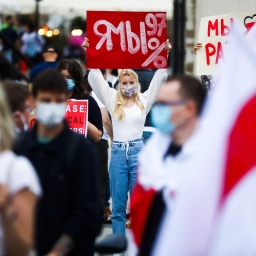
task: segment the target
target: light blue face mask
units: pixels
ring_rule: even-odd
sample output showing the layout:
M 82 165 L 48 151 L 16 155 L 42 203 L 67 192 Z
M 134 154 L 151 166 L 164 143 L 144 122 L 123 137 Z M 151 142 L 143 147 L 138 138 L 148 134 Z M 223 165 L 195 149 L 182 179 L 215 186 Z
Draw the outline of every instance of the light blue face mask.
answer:
M 171 107 L 167 105 L 155 105 L 151 110 L 151 119 L 153 126 L 161 132 L 167 135 L 171 134 L 176 128 L 176 125 L 171 122 L 170 119 L 172 112 Z
M 74 89 L 75 87 L 75 83 L 73 79 L 66 79 L 68 91 L 70 91 Z

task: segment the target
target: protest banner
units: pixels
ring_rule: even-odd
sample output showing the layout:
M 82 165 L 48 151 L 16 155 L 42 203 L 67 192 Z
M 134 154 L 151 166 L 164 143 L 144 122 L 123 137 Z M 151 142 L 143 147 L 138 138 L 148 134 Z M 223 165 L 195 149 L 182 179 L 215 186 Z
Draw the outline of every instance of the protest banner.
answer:
M 166 12 L 124 12 L 102 11 L 87 11 L 87 36 L 89 40 L 90 46 L 87 50 L 87 68 L 111 68 L 115 69 L 122 68 L 167 68 L 167 55 L 165 49 L 165 42 L 167 37 Z
M 73 131 L 84 135 L 87 136 L 88 122 L 88 100 L 70 100 L 67 105 L 66 112 L 66 120 L 69 126 Z
M 85 135 L 87 138 L 88 120 L 88 100 L 71 100 L 67 102 L 66 113 L 66 120 L 71 130 L 78 133 Z M 32 129 L 36 121 L 36 112 L 37 111 L 33 110 L 30 115 L 30 117 L 29 128 Z
M 225 60 L 225 56 L 227 51 L 229 47 L 229 42 L 230 36 L 235 27 L 237 31 L 241 31 L 245 35 L 252 27 L 256 22 L 256 9 L 255 11 L 251 11 L 239 13 L 233 13 L 207 17 L 201 19 L 199 31 L 199 37 L 198 42 L 202 42 L 202 49 L 198 50 L 196 60 L 197 58 L 196 67 L 196 75 L 208 75 L 215 74 L 221 71 L 221 67 Z

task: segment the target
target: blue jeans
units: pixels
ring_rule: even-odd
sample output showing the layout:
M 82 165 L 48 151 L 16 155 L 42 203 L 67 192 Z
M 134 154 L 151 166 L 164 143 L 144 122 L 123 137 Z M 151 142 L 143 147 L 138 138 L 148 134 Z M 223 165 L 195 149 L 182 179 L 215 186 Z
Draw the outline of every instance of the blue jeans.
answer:
M 112 201 L 112 225 L 113 233 L 125 234 L 126 214 L 126 210 L 128 195 L 128 191 L 130 191 L 130 194 L 135 184 L 137 171 L 137 157 L 139 152 L 143 146 L 143 138 L 131 141 L 123 142 L 113 141 L 111 152 L 110 169 L 110 185 Z

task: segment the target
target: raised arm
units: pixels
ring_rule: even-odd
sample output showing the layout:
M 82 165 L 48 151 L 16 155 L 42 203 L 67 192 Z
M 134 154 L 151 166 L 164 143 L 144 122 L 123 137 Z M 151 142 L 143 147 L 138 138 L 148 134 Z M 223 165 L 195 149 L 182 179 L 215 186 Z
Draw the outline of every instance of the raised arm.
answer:
M 109 87 L 109 86 L 106 80 L 105 81 L 100 70 L 98 69 L 91 69 L 88 76 L 88 80 L 91 87 L 99 99 L 107 108 L 110 113 L 112 112 L 112 107 L 113 107 L 117 91 L 114 89 Z
M 142 94 L 145 99 L 147 102 L 146 108 L 146 112 L 147 114 L 150 110 L 155 101 L 159 90 L 161 85 L 166 81 L 168 75 L 167 74 L 167 69 L 158 69 L 155 73 L 155 74 L 151 82 L 147 91 L 146 91 Z
M 112 112 L 112 106 L 114 106 L 114 103 L 116 95 L 116 90 L 112 88 L 110 88 L 107 82 L 104 78 L 100 70 L 98 69 L 91 69 L 88 76 L 88 80 L 91 87 L 99 99 L 107 108 L 110 113 Z M 90 46 L 89 41 L 86 37 L 82 45 L 85 51 Z
M 160 87 L 164 81 L 166 81 L 168 75 L 167 74 L 167 69 L 158 69 L 155 74 L 149 86 L 148 90 L 143 93 L 143 96 L 147 103 L 146 108 L 146 112 L 147 114 L 150 110 L 156 99 Z M 169 56 L 169 54 L 172 48 L 171 43 L 170 45 L 169 39 L 167 39 L 165 45 L 165 49 L 167 53 L 167 59 Z

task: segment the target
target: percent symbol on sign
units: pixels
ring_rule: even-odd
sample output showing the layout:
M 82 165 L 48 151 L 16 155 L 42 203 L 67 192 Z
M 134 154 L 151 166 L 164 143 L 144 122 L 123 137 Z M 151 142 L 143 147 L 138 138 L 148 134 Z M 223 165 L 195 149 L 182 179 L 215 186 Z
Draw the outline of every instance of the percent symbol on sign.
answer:
M 164 56 L 159 56 L 159 55 L 165 48 L 165 42 L 164 42 L 160 45 L 161 46 L 157 45 L 152 49 L 152 45 L 151 48 L 152 50 L 155 50 L 142 65 L 142 67 L 146 67 L 152 62 L 154 63 L 155 67 L 160 68 L 161 68 L 165 67 L 167 63 L 166 58 L 162 57 Z

